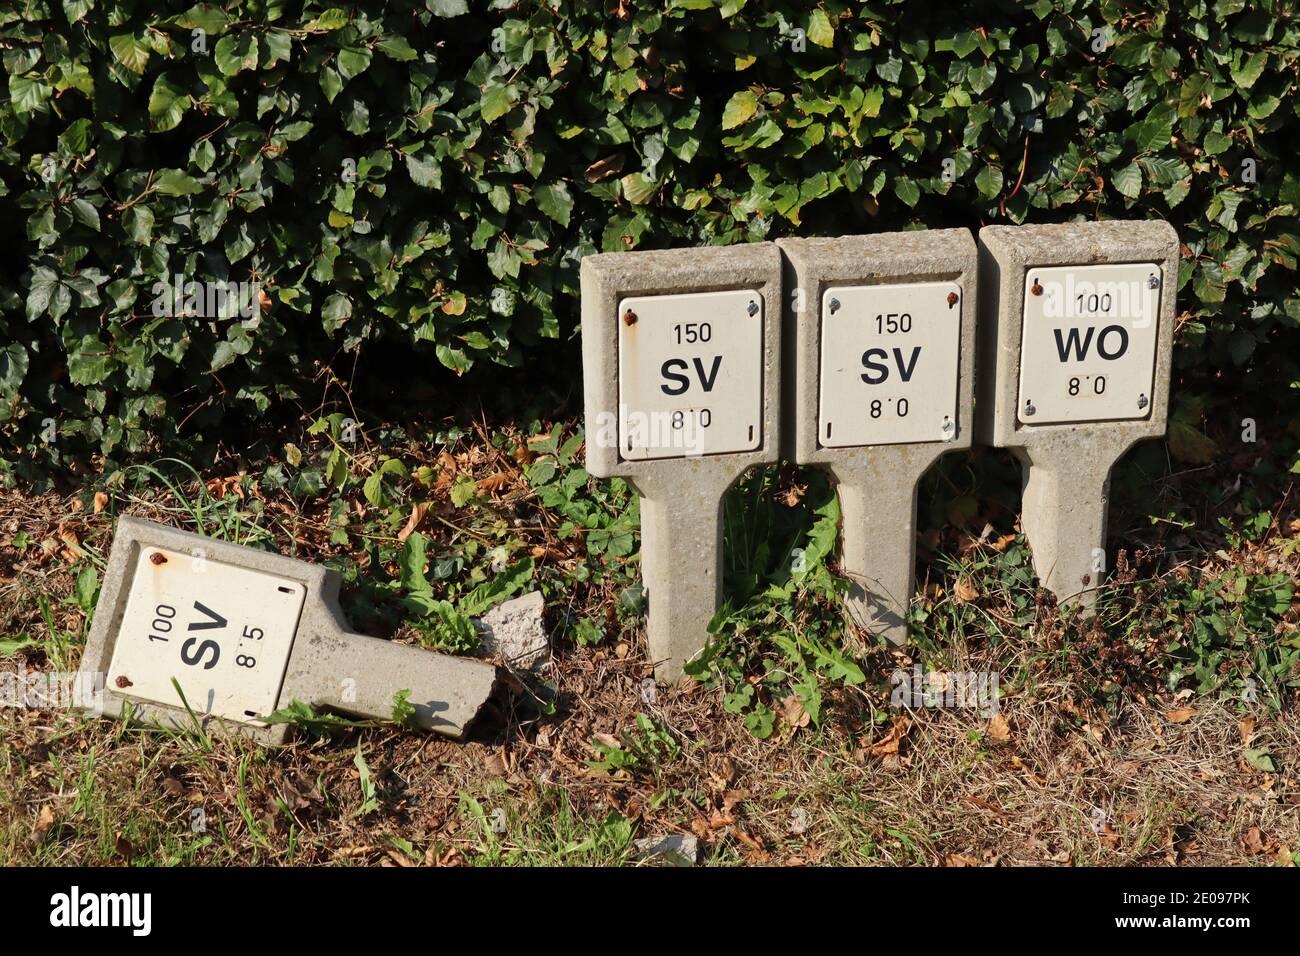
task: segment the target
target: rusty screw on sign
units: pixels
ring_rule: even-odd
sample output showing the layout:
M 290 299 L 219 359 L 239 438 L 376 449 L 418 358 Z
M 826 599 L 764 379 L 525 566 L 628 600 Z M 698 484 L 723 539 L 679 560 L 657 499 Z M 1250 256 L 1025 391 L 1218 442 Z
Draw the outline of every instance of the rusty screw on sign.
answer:
M 118 676 L 115 680 L 116 686 L 120 689 L 124 689 L 131 686 L 133 682 L 129 680 L 126 676 Z
M 149 558 L 150 562 L 156 565 L 160 565 L 166 563 L 168 559 L 165 555 L 160 552 L 155 551 Z
M 638 318 L 636 313 L 630 309 L 626 309 L 623 318 L 624 325 L 631 326 L 637 323 Z
M 1031 293 L 1036 296 L 1042 295 L 1043 288 L 1037 279 L 1035 279 L 1031 288 Z
M 947 302 L 950 308 L 954 307 L 957 303 L 959 298 L 957 292 L 949 292 L 947 296 Z

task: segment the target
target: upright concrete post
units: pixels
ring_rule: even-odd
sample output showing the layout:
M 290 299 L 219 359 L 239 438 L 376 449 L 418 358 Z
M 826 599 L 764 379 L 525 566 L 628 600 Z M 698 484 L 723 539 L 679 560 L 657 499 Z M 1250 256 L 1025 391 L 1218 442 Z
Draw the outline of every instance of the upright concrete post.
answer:
M 288 727 L 262 719 L 296 701 L 366 718 L 391 719 L 396 695 L 405 689 L 418 726 L 451 737 L 462 737 L 496 687 L 497 669 L 485 662 L 456 658 L 349 632 L 338 604 L 339 575 L 331 569 L 128 517 L 118 518 L 111 554 L 80 669 L 78 706 L 97 715 L 116 717 L 128 708 L 141 719 L 189 729 L 197 718 L 206 728 L 245 735 L 265 743 L 281 743 Z
M 982 331 L 977 437 L 987 444 L 1011 449 L 1023 466 L 1022 524 L 1040 581 L 1063 602 L 1092 607 L 1106 571 L 1106 528 L 1111 466 L 1137 441 L 1165 434 L 1179 255 L 1177 234 L 1163 221 L 1114 221 L 1040 226 L 989 226 L 979 232 Z
M 778 461 L 781 310 L 781 258 L 775 244 L 602 254 L 585 257 L 581 265 L 582 327 L 588 472 L 598 477 L 625 477 L 641 497 L 642 575 L 649 601 L 647 631 L 649 652 L 659 681 L 677 681 L 685 663 L 707 645 L 707 625 L 720 603 L 722 584 L 722 499 L 727 489 L 748 467 Z
M 869 633 L 900 644 L 907 638 L 906 617 L 914 582 L 916 497 L 919 478 L 944 453 L 970 446 L 974 371 L 977 253 L 968 230 L 950 229 L 824 239 L 791 239 L 778 242 L 787 259 L 786 285 L 792 289 L 788 336 L 792 354 L 790 455 L 797 463 L 826 466 L 837 482 L 843 519 L 842 566 L 854 584 L 847 605 L 852 618 Z

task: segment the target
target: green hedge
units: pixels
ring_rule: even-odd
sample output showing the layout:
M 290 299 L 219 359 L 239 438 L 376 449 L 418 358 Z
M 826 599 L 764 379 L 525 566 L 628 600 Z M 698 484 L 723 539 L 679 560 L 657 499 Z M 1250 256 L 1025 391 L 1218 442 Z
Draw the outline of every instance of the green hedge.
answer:
M 1244 390 L 1280 403 L 1296 376 L 1300 183 L 1296 162 L 1298 29 L 1291 4 L 1262 2 L 924 4 L 916 1 L 802 4 L 696 0 L 474 4 L 459 0 L 361 2 L 338 8 L 313 0 L 257 0 L 192 6 L 167 0 L 15 0 L 0 13 L 0 208 L 11 248 L 0 264 L 0 466 L 13 480 L 102 454 L 113 460 L 180 449 L 221 429 L 240 429 L 308 387 L 316 366 L 381 340 L 461 372 L 477 361 L 521 365 L 541 338 L 573 336 L 578 260 L 588 252 L 952 225 L 1122 217 L 1167 217 L 1183 239 L 1178 362 L 1189 396 L 1212 403 Z M 258 282 L 256 307 L 228 317 L 196 314 L 183 283 Z M 1179 413 L 1193 435 L 1202 409 L 1184 402 Z M 168 276 L 182 277 L 179 301 L 158 294 Z M 1244 160 L 1256 163 L 1256 182 L 1243 181 Z

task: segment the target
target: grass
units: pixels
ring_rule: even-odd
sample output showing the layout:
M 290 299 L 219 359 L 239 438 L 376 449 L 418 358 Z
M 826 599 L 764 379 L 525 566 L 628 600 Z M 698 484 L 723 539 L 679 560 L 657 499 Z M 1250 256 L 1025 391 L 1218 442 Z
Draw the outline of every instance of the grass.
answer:
M 711 624 L 716 640 L 685 686 L 644 696 L 643 598 L 639 585 L 636 498 L 623 481 L 593 482 L 581 467 L 581 433 L 572 422 L 447 426 L 425 434 L 378 428 L 348 445 L 333 415 L 314 421 L 277 462 L 233 462 L 204 481 L 191 467 L 166 461 L 116 474 L 67 496 L 0 493 L 0 538 L 13 556 L 0 563 L 0 668 L 68 670 L 77 664 L 117 513 L 125 512 L 338 567 L 344 578 L 344 607 L 357 630 L 428 646 L 473 650 L 471 617 L 523 590 L 541 589 L 556 655 L 542 676 L 521 675 L 511 708 L 466 745 L 299 708 L 282 715 L 296 727 L 288 747 L 266 752 L 243 740 L 30 710 L 0 710 L 0 864 L 647 865 L 636 840 L 692 834 L 705 864 L 1278 864 L 1300 855 L 1300 735 L 1294 721 L 1300 673 L 1295 586 L 1300 525 L 1284 464 L 1256 465 L 1248 488 L 1225 498 L 1232 469 L 1179 472 L 1147 447 L 1132 454 L 1115 478 L 1116 567 L 1092 617 L 1062 611 L 1036 586 L 1029 549 L 1014 525 L 1018 477 L 1004 456 L 977 452 L 949 457 L 925 480 L 921 493 L 921 567 L 908 647 L 883 647 L 845 623 L 835 548 L 839 516 L 833 488 L 820 473 L 777 467 L 751 472 L 729 495 L 725 510 L 727 603 Z M 917 664 L 925 671 L 998 673 L 1001 711 L 891 708 L 891 675 Z

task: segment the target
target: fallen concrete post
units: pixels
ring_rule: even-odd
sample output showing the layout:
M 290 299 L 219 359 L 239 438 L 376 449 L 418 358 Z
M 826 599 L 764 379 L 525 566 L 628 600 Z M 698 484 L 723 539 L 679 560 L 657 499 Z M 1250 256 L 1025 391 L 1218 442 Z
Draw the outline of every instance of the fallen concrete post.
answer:
M 787 343 L 793 354 L 793 380 L 787 379 L 793 427 L 787 435 L 790 456 L 796 463 L 826 467 L 836 480 L 842 511 L 842 568 L 853 584 L 846 603 L 852 619 L 868 633 L 902 644 L 907 638 L 906 618 L 914 582 L 916 496 L 919 479 L 942 455 L 971 445 L 977 254 L 968 230 L 950 229 L 834 238 L 784 239 L 777 242 L 788 260 L 786 284 L 793 292 Z
M 192 730 L 195 717 L 207 727 L 246 735 L 265 743 L 281 743 L 288 727 L 266 723 L 264 718 L 295 700 L 364 718 L 392 719 L 396 694 L 405 689 L 418 726 L 449 737 L 462 737 L 495 689 L 498 671 L 492 666 L 349 632 L 338 604 L 339 575 L 331 569 L 124 516 L 118 520 L 111 554 L 81 666 L 81 676 L 103 687 L 86 708 L 97 715 L 116 717 L 129 705 L 140 719 Z
M 980 231 L 981 337 L 978 438 L 989 445 L 1011 449 L 1023 467 L 1022 524 L 1040 581 L 1064 603 L 1092 606 L 1106 571 L 1106 529 L 1111 467 L 1135 442 L 1165 434 L 1179 258 L 1179 241 L 1173 228 L 1163 221 L 1111 221 L 1039 226 L 989 226 Z
M 581 265 L 582 329 L 588 471 L 594 476 L 626 478 L 641 497 L 642 575 L 648 598 L 647 646 L 659 681 L 677 681 L 685 663 L 707 645 L 709 624 L 722 594 L 722 498 L 729 486 L 751 466 L 778 461 L 781 303 L 781 257 L 774 243 L 724 247 L 602 254 L 585 257 Z

